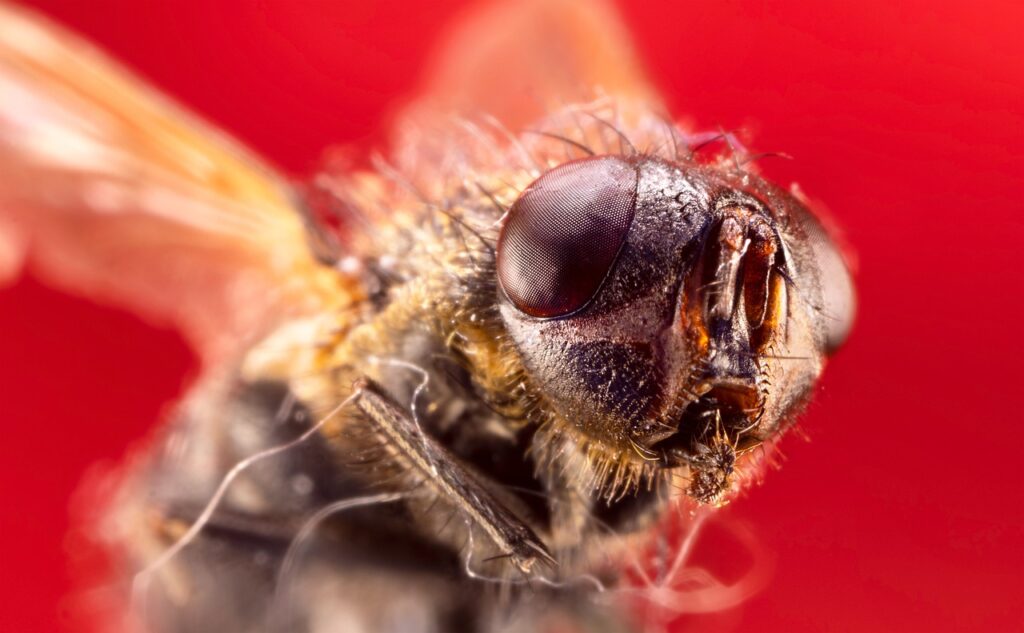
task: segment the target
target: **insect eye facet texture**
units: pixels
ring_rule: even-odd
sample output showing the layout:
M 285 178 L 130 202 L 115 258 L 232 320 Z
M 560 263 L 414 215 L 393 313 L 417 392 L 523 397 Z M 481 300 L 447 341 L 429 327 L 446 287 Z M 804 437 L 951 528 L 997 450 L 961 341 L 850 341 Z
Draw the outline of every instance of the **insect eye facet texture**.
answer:
M 635 210 L 637 175 L 636 167 L 622 157 L 602 156 L 569 162 L 545 173 L 519 196 L 509 212 L 497 244 L 497 269 L 502 288 L 517 309 L 531 316 L 544 318 L 562 316 L 580 309 L 595 295 L 613 265 L 632 223 Z

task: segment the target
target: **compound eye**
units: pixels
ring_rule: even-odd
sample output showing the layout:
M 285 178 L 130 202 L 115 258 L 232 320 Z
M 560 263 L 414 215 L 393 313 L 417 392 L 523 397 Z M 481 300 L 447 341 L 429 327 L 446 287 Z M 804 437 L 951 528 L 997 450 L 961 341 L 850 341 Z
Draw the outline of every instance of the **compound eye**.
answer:
M 634 216 L 638 175 L 635 166 L 616 156 L 600 156 L 569 162 L 547 172 L 527 188 L 513 205 L 500 234 L 497 249 L 497 273 L 502 289 L 517 309 L 533 317 L 544 318 L 563 316 L 583 308 L 596 294 L 611 269 L 626 238 Z
M 802 210 L 796 216 L 807 236 L 814 262 L 819 274 L 821 287 L 821 312 L 825 317 L 825 352 L 831 355 L 843 345 L 855 321 L 857 300 L 852 278 L 843 255 L 821 222 L 810 211 Z

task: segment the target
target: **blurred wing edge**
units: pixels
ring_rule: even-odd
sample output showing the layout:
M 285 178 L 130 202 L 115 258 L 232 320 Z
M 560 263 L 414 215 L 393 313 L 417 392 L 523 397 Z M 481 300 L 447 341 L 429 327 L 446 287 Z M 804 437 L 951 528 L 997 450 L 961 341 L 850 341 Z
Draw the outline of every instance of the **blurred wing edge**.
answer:
M 153 321 L 178 327 L 205 360 L 212 360 L 257 336 L 272 316 L 318 309 L 337 298 L 336 277 L 316 261 L 307 244 L 304 224 L 281 177 L 238 144 L 169 101 L 86 42 L 29 11 L 0 3 L 0 281 L 14 279 L 24 268 L 62 290 L 130 310 Z
M 619 11 L 610 0 L 488 0 L 475 5 L 440 38 L 442 44 L 429 59 L 420 96 L 402 114 L 415 117 L 427 112 L 464 115 L 487 114 L 516 133 L 565 106 L 588 102 L 607 95 L 639 101 L 652 110 L 663 110 L 662 100 L 649 77 Z

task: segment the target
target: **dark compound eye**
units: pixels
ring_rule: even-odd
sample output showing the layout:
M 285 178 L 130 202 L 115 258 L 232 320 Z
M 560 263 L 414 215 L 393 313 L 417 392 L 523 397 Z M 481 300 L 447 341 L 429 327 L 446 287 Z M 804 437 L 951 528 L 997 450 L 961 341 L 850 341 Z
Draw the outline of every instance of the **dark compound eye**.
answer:
M 636 167 L 620 157 L 600 156 L 565 163 L 541 176 L 522 193 L 511 209 L 498 241 L 497 270 L 500 284 L 507 296 L 520 311 L 538 318 L 563 316 L 584 307 L 596 294 L 613 265 L 626 238 L 634 216 L 638 175 Z

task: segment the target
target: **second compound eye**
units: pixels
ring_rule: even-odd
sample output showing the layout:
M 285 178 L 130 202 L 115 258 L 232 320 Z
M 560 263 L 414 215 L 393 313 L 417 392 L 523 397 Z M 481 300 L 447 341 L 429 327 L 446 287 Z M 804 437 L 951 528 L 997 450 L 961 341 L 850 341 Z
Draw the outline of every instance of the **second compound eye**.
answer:
M 531 316 L 542 318 L 562 316 L 581 309 L 595 296 L 612 267 L 627 236 L 634 217 L 638 175 L 635 165 L 618 156 L 599 156 L 566 163 L 542 175 L 523 192 L 511 208 L 498 240 L 497 255 L 497 273 L 502 289 L 517 309 Z

